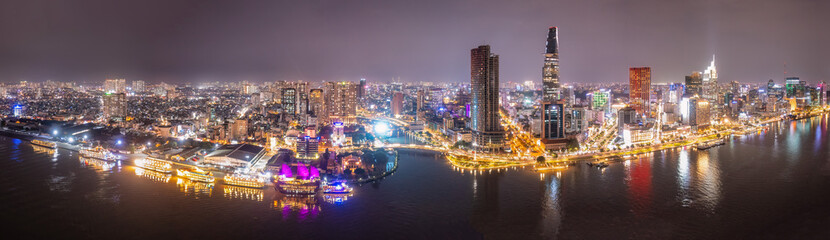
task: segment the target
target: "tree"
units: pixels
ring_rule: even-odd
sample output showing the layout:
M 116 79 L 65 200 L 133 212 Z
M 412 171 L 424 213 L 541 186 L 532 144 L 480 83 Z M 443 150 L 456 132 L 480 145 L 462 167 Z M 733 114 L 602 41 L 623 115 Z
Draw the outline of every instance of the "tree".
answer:
M 545 157 L 543 156 L 538 156 L 536 159 L 537 163 L 544 163 L 545 161 Z
M 354 171 L 355 174 L 359 175 L 363 175 L 367 172 L 362 168 L 356 168 Z
M 350 175 L 352 174 L 352 170 L 348 169 L 347 169 L 342 172 L 346 175 Z

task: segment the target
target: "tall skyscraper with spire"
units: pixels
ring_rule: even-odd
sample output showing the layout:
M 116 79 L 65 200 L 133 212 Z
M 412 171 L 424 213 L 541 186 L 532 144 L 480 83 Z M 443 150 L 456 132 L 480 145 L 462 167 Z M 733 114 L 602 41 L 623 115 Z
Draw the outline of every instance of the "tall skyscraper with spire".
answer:
M 700 95 L 713 106 L 711 110 L 715 116 L 718 114 L 718 106 L 721 104 L 718 104 L 718 71 L 715 67 L 715 55 L 712 55 L 712 61 L 703 73 L 703 94 Z
M 503 147 L 504 133 L 500 125 L 499 110 L 499 56 L 491 53 L 489 45 L 483 45 L 471 50 L 471 89 L 472 93 L 471 126 L 474 137 L 473 144 L 478 149 L 488 151 L 500 151 Z
M 543 101 L 548 102 L 552 102 L 558 100 L 560 96 L 559 69 L 558 40 L 558 27 L 550 27 L 548 33 L 546 44 L 546 50 L 544 55 L 545 57 L 543 69 Z

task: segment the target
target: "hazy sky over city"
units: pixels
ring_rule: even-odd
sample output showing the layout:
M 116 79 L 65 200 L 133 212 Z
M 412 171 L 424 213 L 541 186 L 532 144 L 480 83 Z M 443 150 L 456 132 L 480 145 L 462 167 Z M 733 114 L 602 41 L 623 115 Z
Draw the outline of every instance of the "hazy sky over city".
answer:
M 627 82 L 629 66 L 652 66 L 654 82 L 679 82 L 693 71 L 702 71 L 715 53 L 721 81 L 763 82 L 771 78 L 781 82 L 786 75 L 798 76 L 811 83 L 830 79 L 830 16 L 830 1 L 788 1 L 748 0 L 706 1 L 643 0 L 639 1 L 507 1 L 485 0 L 457 1 L 442 0 L 314 1 L 181 1 L 159 0 L 124 1 L 98 0 L 59 1 L 26 0 L 18 1 L 0 0 L 0 82 L 27 80 L 101 81 L 109 76 L 153 82 L 253 81 L 294 80 L 318 81 L 366 79 L 385 82 L 399 76 L 402 81 L 469 82 L 470 49 L 488 43 L 500 57 L 501 82 L 533 80 L 540 83 L 545 40 L 548 26 L 560 27 L 561 82 Z

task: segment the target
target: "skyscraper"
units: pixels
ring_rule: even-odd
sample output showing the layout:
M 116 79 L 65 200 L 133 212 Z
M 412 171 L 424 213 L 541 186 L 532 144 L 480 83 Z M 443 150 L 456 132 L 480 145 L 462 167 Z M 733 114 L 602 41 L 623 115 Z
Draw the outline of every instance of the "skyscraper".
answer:
M 471 82 L 472 98 L 471 127 L 474 132 L 474 145 L 479 149 L 487 151 L 497 151 L 502 149 L 504 134 L 500 124 L 499 113 L 499 55 L 491 54 L 489 45 L 483 45 L 471 50 Z
M 543 69 L 543 101 L 552 102 L 559 99 L 560 90 L 559 77 L 558 79 L 559 71 L 558 39 L 558 27 L 550 27 L 548 33 L 546 44 L 546 50 L 544 55 L 545 57 Z
M 323 97 L 323 90 L 321 89 L 312 89 L 310 90 L 309 99 L 309 111 L 312 115 L 316 116 L 320 116 L 324 114 L 323 109 L 324 109 L 323 104 L 324 104 Z
M 702 77 L 700 72 L 693 72 L 692 75 L 688 76 L 685 77 L 686 93 L 687 94 L 692 96 L 697 95 L 702 95 L 703 88 L 702 85 Z
M 294 115 L 296 112 L 296 89 L 292 88 L 285 88 L 283 89 L 282 90 L 282 99 L 281 103 L 282 103 L 283 112 L 290 115 Z
M 145 86 L 145 82 L 141 80 L 137 80 L 132 82 L 132 92 L 135 93 L 142 93 L 146 91 Z
M 397 117 L 401 115 L 402 114 L 403 102 L 403 94 L 397 91 L 393 93 L 393 95 L 391 104 L 391 108 L 393 116 L 393 117 Z
M 638 67 L 634 68 L 630 68 L 629 74 L 630 82 L 630 106 L 635 109 L 638 114 L 646 114 L 649 110 L 648 106 L 650 99 L 651 71 L 650 67 Z
M 718 78 L 717 71 L 715 65 L 715 60 L 713 55 L 713 60 L 707 68 L 703 73 L 702 83 L 703 87 L 702 97 L 711 103 L 715 103 L 717 99 L 717 90 Z
M 106 79 L 104 85 L 104 91 L 107 93 L 125 93 L 126 91 L 126 80 L 124 79 Z
M 543 102 L 542 105 L 543 109 L 542 120 L 542 139 L 559 139 L 565 137 L 564 130 L 564 109 L 563 104 L 546 102 Z
M 361 78 L 359 82 L 358 88 L 357 91 L 357 96 L 359 100 L 362 100 L 365 96 L 366 79 L 365 78 Z
M 327 82 L 325 85 L 326 89 L 325 90 L 324 107 L 326 114 L 322 116 L 329 118 L 340 118 L 350 116 L 356 114 L 357 104 L 358 103 L 357 98 L 358 85 L 351 82 Z
M 127 113 L 127 101 L 125 93 L 106 93 L 102 98 L 102 109 L 103 115 L 106 120 L 111 120 L 122 121 L 126 119 Z

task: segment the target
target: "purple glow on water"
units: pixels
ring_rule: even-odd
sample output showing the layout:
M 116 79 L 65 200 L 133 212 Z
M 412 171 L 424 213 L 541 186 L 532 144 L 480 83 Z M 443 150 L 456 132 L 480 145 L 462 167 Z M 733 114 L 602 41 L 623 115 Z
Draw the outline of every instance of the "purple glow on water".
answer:
M 283 163 L 280 168 L 280 175 L 285 177 L 290 178 L 293 176 L 292 172 L 289 166 L 285 163 Z

